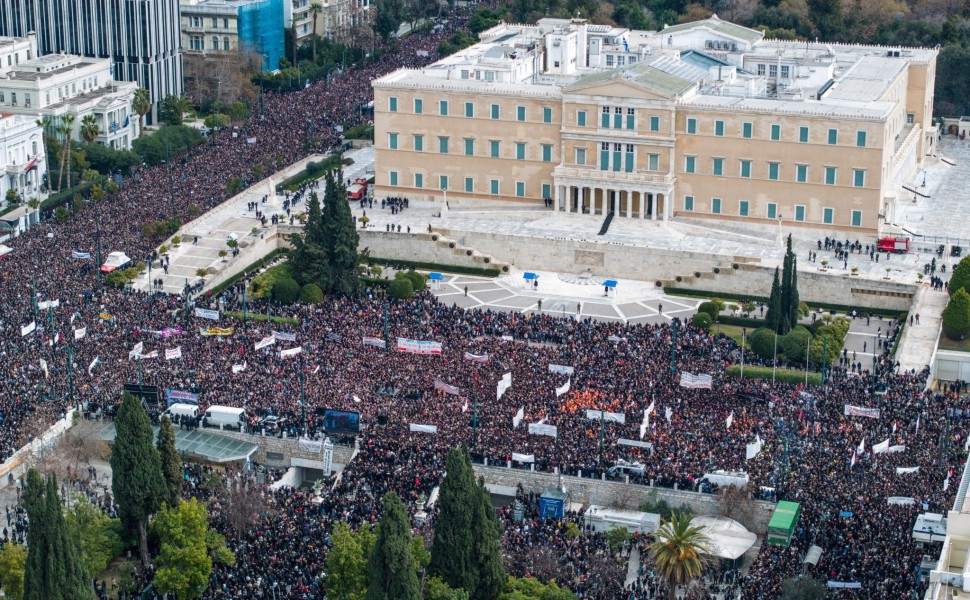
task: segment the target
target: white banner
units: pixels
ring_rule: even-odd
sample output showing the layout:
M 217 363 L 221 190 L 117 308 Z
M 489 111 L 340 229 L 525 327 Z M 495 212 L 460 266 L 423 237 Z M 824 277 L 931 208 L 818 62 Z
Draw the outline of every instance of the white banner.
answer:
M 555 389 L 556 396 L 559 397 L 569 392 L 571 380 L 567 378 L 567 382 L 560 387 Z
M 552 425 L 548 425 L 536 423 L 531 423 L 528 428 L 529 434 L 550 436 L 556 438 L 557 436 L 557 427 Z
M 288 332 L 281 332 L 273 331 L 272 336 L 277 340 L 281 341 L 285 341 L 296 342 L 296 334 Z
M 523 463 L 535 463 L 535 454 L 523 454 L 512 452 L 512 460 Z
M 686 371 L 681 373 L 680 386 L 691 389 L 712 389 L 712 376 L 709 374 L 699 374 L 695 375 Z
M 165 356 L 166 360 L 170 360 L 177 359 L 182 357 L 182 352 L 180 345 L 174 349 L 165 349 Z
M 323 472 L 324 476 L 329 476 L 332 471 L 333 450 L 334 446 L 329 437 L 326 437 L 323 443 Z
M 881 413 L 880 409 L 876 409 L 849 405 L 848 404 L 844 406 L 844 416 L 855 416 L 871 418 L 880 418 Z
M 246 368 L 246 364 L 245 362 L 241 364 L 234 364 L 232 367 L 232 373 L 237 374 L 245 370 Z
M 323 442 L 318 440 L 314 440 L 302 437 L 298 441 L 298 447 L 300 451 L 315 454 L 317 454 L 321 452 L 323 448 Z
M 873 454 L 879 454 L 887 451 L 889 447 L 890 443 L 889 437 L 883 443 L 875 444 L 872 448 Z
M 368 346 L 376 347 L 381 349 L 385 349 L 386 345 L 385 340 L 376 337 L 364 336 L 362 340 L 363 345 Z
M 59 300 L 53 300 L 49 301 L 38 302 L 38 310 L 47 310 L 50 308 L 55 308 L 59 307 Z
M 36 321 L 32 321 L 30 324 L 21 327 L 21 333 L 22 337 L 26 336 L 32 333 L 36 330 Z
M 733 421 L 733 410 L 727 418 L 726 423 L 726 428 L 729 429 L 731 428 Z
M 397 338 L 397 350 L 401 352 L 431 355 L 440 355 L 442 352 L 442 344 L 439 342 L 418 340 L 414 340 L 405 338 Z
M 649 442 L 645 442 L 636 440 L 632 440 L 623 438 L 617 439 L 617 444 L 622 445 L 637 447 L 653 450 L 653 444 Z
M 453 385 L 448 384 L 440 380 L 436 380 L 434 383 L 434 388 L 437 390 L 442 391 L 446 394 L 451 395 L 456 395 L 456 396 L 460 394 L 460 389 Z
M 437 426 L 433 425 L 419 424 L 411 423 L 409 426 L 409 430 L 412 432 L 417 432 L 434 434 L 437 433 Z
M 221 320 L 220 319 L 220 312 L 217 310 L 212 310 L 195 307 L 194 312 L 195 316 L 201 318 L 217 321 Z
M 276 344 L 276 338 L 271 335 L 264 338 L 255 344 L 255 350 L 259 350 L 268 346 Z
M 501 399 L 504 394 L 511 386 L 511 379 L 510 374 L 508 379 L 504 378 L 498 382 L 497 387 L 497 398 Z
M 906 447 L 905 445 L 895 445 L 891 446 L 884 451 L 887 453 L 896 453 L 905 451 Z
M 158 356 L 158 351 L 156 350 L 157 351 L 152 351 L 146 354 L 143 354 L 138 357 L 142 359 L 143 360 L 157 358 Z
M 132 349 L 129 353 L 129 359 L 133 359 L 138 357 L 143 353 L 144 347 L 143 342 L 138 342 Z
M 519 426 L 524 417 L 524 406 L 522 406 L 513 417 L 512 422 L 514 430 Z
M 897 474 L 909 474 L 913 473 L 918 472 L 920 467 L 916 466 L 917 467 L 897 467 L 896 470 Z
M 294 356 L 302 352 L 302 346 L 297 346 L 297 347 L 281 351 L 280 352 L 280 357 L 283 358 Z
M 914 498 L 910 497 L 891 496 L 887 498 L 887 503 L 890 505 L 911 505 L 915 503 Z
M 74 332 L 74 339 L 77 340 L 84 338 L 86 334 L 86 328 L 82 327 L 83 328 L 75 329 Z
M 587 409 L 587 419 L 599 421 L 601 419 L 606 422 L 617 422 L 625 425 L 625 413 L 618 413 L 604 412 L 600 410 Z
M 754 458 L 762 451 L 763 443 L 759 435 L 755 442 L 746 445 L 746 460 L 750 460 Z
M 574 367 L 570 366 L 559 365 L 553 364 L 549 364 L 549 372 L 560 373 L 570 375 L 574 374 Z
M 478 355 L 468 352 L 464 352 L 463 359 L 469 361 L 483 364 L 488 363 L 489 359 L 489 355 L 487 353 L 482 355 Z
M 40 360 L 40 366 L 43 371 L 45 375 L 45 379 L 49 377 L 48 364 L 46 360 L 42 358 Z

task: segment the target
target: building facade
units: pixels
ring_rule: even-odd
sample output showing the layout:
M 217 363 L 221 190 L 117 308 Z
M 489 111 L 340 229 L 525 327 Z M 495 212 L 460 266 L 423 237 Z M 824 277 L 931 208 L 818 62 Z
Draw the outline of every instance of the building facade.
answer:
M 168 95 L 181 95 L 183 91 L 179 0 L 0 0 L 0 36 L 25 37 L 31 32 L 36 32 L 38 50 L 41 55 L 58 53 L 110 59 L 113 79 L 134 82 L 150 91 L 153 109 L 145 118 L 148 124 L 157 123 L 159 104 Z
M 311 0 L 284 0 L 284 24 L 286 28 L 291 28 L 296 36 L 297 44 L 301 45 L 310 39 L 313 32 L 312 27 L 312 22 L 310 13 L 311 9 Z
M 283 56 L 284 0 L 182 0 L 181 13 L 182 53 L 217 58 L 228 53 L 256 54 L 261 58 L 262 70 L 275 72 L 279 67 L 279 58 Z
M 0 112 L 0 160 L 3 164 L 3 176 L 0 180 L 0 205 L 6 204 L 6 200 L 9 190 L 13 190 L 18 196 L 21 203 L 33 198 L 40 198 L 47 167 L 42 131 L 35 118 Z
M 370 21 L 370 0 L 318 0 L 322 10 L 317 17 L 315 33 L 319 36 L 340 41 L 345 41 L 357 27 L 369 25 Z M 312 12 L 309 16 L 312 25 Z
M 535 26 L 500 25 L 481 34 L 481 42 L 424 69 L 402 69 L 375 81 L 376 194 L 439 198 L 447 188 L 449 201 L 507 200 L 533 202 L 549 199 L 559 211 L 644 219 L 666 219 L 678 216 L 791 225 L 874 234 L 892 221 L 895 202 L 915 176 L 923 157 L 935 150 L 936 132 L 931 116 L 937 50 L 762 40 L 762 33 L 714 18 L 649 32 L 588 24 L 581 20 L 543 19 Z
M 49 54 L 0 69 L 0 112 L 23 115 L 34 119 L 48 117 L 52 135 L 67 115 L 73 116 L 72 139 L 80 140 L 83 120 L 86 115 L 93 115 L 99 128 L 96 142 L 117 149 L 129 149 L 138 135 L 139 118 L 131 109 L 136 83 L 114 81 L 111 77 L 111 64 L 110 60 L 57 54 Z

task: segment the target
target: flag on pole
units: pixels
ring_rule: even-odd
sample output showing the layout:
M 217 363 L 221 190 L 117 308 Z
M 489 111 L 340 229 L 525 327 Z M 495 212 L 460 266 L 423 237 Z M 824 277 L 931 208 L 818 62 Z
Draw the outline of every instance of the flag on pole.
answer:
M 860 443 L 857 450 L 859 454 L 863 454 L 865 450 L 865 436 L 860 442 Z
M 728 417 L 726 421 L 726 425 L 727 429 L 730 429 L 732 425 L 733 421 L 733 410 Z
M 142 354 L 143 350 L 143 342 L 138 342 L 132 349 L 129 353 L 129 359 L 136 358 Z
M 853 453 L 850 463 L 850 468 L 853 468 L 856 463 L 856 453 L 854 450 Z
M 673 412 L 671 408 L 666 406 L 665 411 L 665 417 L 669 425 Z
M 40 366 L 43 371 L 45 375 L 45 379 L 49 379 L 49 374 L 47 361 L 41 357 L 40 362 Z
M 568 393 L 570 387 L 571 379 L 567 379 L 567 382 L 560 387 L 555 389 L 556 396 L 558 397 Z
M 897 424 L 895 420 L 893 423 L 892 429 L 892 433 L 895 434 L 897 430 Z
M 944 492 L 948 490 L 949 484 L 950 475 L 952 474 L 952 470 L 950 470 L 947 475 L 947 476 L 944 481 L 942 490 L 944 491 Z
M 91 363 L 90 363 L 88 368 L 87 371 L 90 377 L 92 374 L 92 372 L 95 367 L 100 363 L 100 361 L 99 357 L 95 357 Z
M 522 406 L 513 417 L 512 423 L 514 429 L 518 427 L 524 417 L 524 406 Z
M 466 399 L 463 405 L 462 410 L 463 413 L 466 413 L 468 409 L 469 403 L 468 405 L 468 400 Z
M 918 436 L 919 427 L 920 421 L 920 415 L 918 415 L 916 424 L 914 436 Z

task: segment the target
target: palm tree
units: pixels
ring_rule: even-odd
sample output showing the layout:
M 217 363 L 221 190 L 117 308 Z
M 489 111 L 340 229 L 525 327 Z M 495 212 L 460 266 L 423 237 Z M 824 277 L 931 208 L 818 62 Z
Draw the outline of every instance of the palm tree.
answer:
M 310 12 L 312 16 L 312 59 L 314 63 L 316 63 L 317 55 L 317 25 L 318 17 L 323 11 L 323 6 L 318 2 L 313 2 L 310 6 Z
M 656 540 L 649 548 L 655 564 L 655 568 L 658 573 L 668 584 L 668 598 L 675 600 L 677 587 L 688 583 L 701 575 L 708 561 L 703 554 L 709 552 L 709 539 L 703 532 L 702 527 L 693 525 L 693 515 L 674 512 L 668 520 L 664 521 L 655 534 Z
M 88 143 L 94 142 L 101 132 L 97 119 L 93 114 L 89 113 L 83 117 L 81 121 L 80 134 L 83 139 Z
M 58 188 L 63 190 L 63 178 L 65 165 L 68 169 L 67 182 L 70 188 L 70 164 L 71 140 L 73 132 L 73 125 L 76 119 L 74 115 L 68 114 L 60 116 L 60 125 L 57 126 L 56 130 L 63 140 L 63 145 L 61 151 L 62 156 L 60 161 L 59 180 Z
M 144 116 L 151 111 L 152 105 L 149 91 L 144 88 L 137 88 L 134 94 L 132 105 L 132 110 L 139 115 L 139 138 L 144 128 Z
M 36 121 L 36 125 L 41 128 L 42 134 L 42 142 L 46 164 L 50 166 L 49 153 L 49 137 L 48 133 L 52 122 L 50 116 L 43 116 Z M 47 177 L 48 179 L 48 188 L 50 188 L 50 175 L 48 171 Z

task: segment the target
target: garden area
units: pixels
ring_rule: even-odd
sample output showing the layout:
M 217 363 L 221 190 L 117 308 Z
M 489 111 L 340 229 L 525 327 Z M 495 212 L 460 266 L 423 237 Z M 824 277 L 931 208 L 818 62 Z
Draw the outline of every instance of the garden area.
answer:
M 967 291 L 970 286 L 970 257 L 964 257 L 954 270 L 948 284 L 948 291 L 950 298 L 942 315 L 942 335 L 939 341 L 939 348 L 949 350 L 970 351 L 970 296 Z

